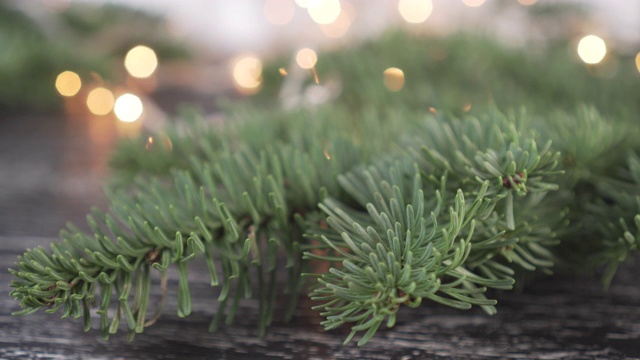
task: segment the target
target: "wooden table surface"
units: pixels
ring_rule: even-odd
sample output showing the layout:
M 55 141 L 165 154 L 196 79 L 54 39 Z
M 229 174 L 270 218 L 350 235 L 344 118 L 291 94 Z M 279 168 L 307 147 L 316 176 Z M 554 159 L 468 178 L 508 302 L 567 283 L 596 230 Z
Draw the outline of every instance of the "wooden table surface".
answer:
M 598 279 L 565 275 L 541 279 L 526 287 L 523 292 L 495 293 L 499 301 L 497 315 L 488 316 L 478 309 L 461 311 L 431 304 L 415 309 L 402 309 L 395 328 L 381 330 L 368 345 L 359 348 L 354 344 L 342 346 L 346 331 L 325 332 L 319 325 L 320 318 L 308 309 L 312 304 L 303 296 L 293 321 L 288 324 L 277 320 L 263 339 L 257 338 L 255 323 L 257 311 L 254 301 L 243 301 L 235 325 L 222 327 L 216 334 L 207 333 L 207 328 L 216 308 L 217 289 L 211 289 L 203 264 L 195 262 L 190 271 L 193 311 L 189 318 L 181 319 L 176 315 L 176 274 L 172 272 L 169 283 L 169 295 L 162 318 L 132 342 L 126 342 L 124 333 L 115 335 L 107 342 L 101 340 L 97 328 L 84 334 L 81 322 L 39 313 L 25 317 L 14 317 L 9 314 L 18 309 L 17 303 L 8 295 L 11 276 L 5 269 L 0 274 L 0 359 L 191 359 L 348 359 L 495 358 L 592 359 L 640 358 L 640 261 L 622 267 L 608 293 L 602 292 Z M 100 189 L 109 173 L 105 163 L 115 138 L 113 126 L 66 119 L 58 116 L 14 116 L 0 119 L 0 268 L 8 269 L 26 248 L 44 245 L 57 240 L 57 233 L 68 219 L 80 225 L 90 206 L 95 205 L 103 208 L 107 205 Z

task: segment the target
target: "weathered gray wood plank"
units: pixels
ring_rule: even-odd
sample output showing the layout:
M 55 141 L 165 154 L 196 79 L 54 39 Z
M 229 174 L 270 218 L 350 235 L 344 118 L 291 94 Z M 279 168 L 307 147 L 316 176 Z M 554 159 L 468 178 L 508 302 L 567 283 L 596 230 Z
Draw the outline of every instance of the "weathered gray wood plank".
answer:
M 256 337 L 255 323 L 257 308 L 254 301 L 243 301 L 236 323 L 213 334 L 206 331 L 216 308 L 217 290 L 210 288 L 204 265 L 195 261 L 190 273 L 193 307 L 193 314 L 181 320 L 175 313 L 177 281 L 174 274 L 170 281 L 170 293 L 163 317 L 131 343 L 125 342 L 124 333 L 115 334 L 107 343 L 101 340 L 97 329 L 84 333 L 79 322 L 41 313 L 23 317 L 13 317 L 7 314 L 18 309 L 14 301 L 5 295 L 0 301 L 0 358 L 121 358 L 154 359 L 214 358 L 218 359 L 275 358 L 301 359 L 318 358 L 350 359 L 355 358 L 379 359 L 444 358 L 541 358 L 549 359 L 586 358 L 618 359 L 640 357 L 640 291 L 635 276 L 640 268 L 638 264 L 625 266 L 608 293 L 603 293 L 595 279 L 564 276 L 539 280 L 521 293 L 499 293 L 499 314 L 490 317 L 478 310 L 460 311 L 430 304 L 419 309 L 403 309 L 395 328 L 381 331 L 368 346 L 360 348 L 353 344 L 342 346 L 346 331 L 324 332 L 319 325 L 320 318 L 308 309 L 312 303 L 304 298 L 292 323 L 278 321 L 270 328 L 264 340 Z M 48 243 L 49 238 L 0 237 L 3 249 L 0 255 L 0 267 L 8 268 L 23 248 Z M 0 279 L 2 293 L 7 293 L 10 275 L 2 271 Z M 285 302 L 280 301 L 280 311 Z

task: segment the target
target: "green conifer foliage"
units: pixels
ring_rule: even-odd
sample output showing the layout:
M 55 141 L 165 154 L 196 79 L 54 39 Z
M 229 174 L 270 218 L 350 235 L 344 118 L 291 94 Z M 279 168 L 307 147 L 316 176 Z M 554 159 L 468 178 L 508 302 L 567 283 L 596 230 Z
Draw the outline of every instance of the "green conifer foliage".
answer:
M 551 274 L 554 269 L 604 272 L 603 281 L 608 286 L 620 264 L 637 253 L 640 236 L 640 168 L 636 102 L 630 100 L 640 83 L 625 67 L 612 80 L 592 76 L 555 42 L 540 57 L 466 34 L 443 39 L 425 38 L 393 33 L 374 42 L 320 56 L 318 74 L 339 73 L 345 88 L 333 102 L 314 108 L 280 110 L 271 90 L 246 103 L 228 105 L 224 124 L 207 124 L 196 117 L 152 136 L 169 138 L 173 147 L 144 148 L 146 136 L 122 143 L 111 161 L 117 174 L 109 192 L 112 207 L 104 212 L 95 210 L 88 216 L 89 234 L 71 225 L 61 232 L 62 242 L 27 251 L 16 263 L 12 293 L 26 314 L 45 308 L 47 312 L 63 311 L 63 317 L 85 318 L 85 329 L 90 329 L 91 307 L 98 308 L 104 337 L 125 327 L 133 336 L 154 321 L 149 312 L 151 276 L 156 271 L 163 280 L 170 265 L 178 269 L 178 316 L 190 314 L 188 265 L 196 257 L 206 262 L 212 286 L 220 286 L 218 310 L 210 329 L 232 322 L 242 298 L 256 298 L 259 304 L 258 328 L 263 336 L 272 320 L 277 296 L 276 273 L 288 273 L 287 289 L 293 310 L 300 292 L 309 292 L 328 329 L 349 325 L 352 330 L 345 343 L 361 332 L 360 344 L 366 344 L 383 324 L 391 328 L 400 308 L 423 306 L 433 302 L 465 310 L 477 304 L 491 315 L 498 307 L 489 289 L 509 290 L 531 273 Z M 406 89 L 392 94 L 382 85 L 381 72 L 389 66 L 401 66 L 407 77 Z M 280 64 L 276 61 L 265 74 L 267 89 L 280 81 L 271 78 Z M 308 265 L 318 261 L 328 266 L 317 269 Z M 474 107 L 460 110 L 470 100 Z

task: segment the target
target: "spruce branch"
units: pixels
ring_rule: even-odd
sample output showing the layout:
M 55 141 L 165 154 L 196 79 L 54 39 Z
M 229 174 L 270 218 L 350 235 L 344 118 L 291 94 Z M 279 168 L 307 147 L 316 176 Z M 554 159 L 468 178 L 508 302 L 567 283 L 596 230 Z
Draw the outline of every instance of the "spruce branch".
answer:
M 398 163 L 381 176 L 379 169 L 372 167 L 341 178 L 341 183 L 348 188 L 355 187 L 354 180 L 361 178 L 369 192 L 356 195 L 367 210 L 352 209 L 329 197 L 319 206 L 328 215 L 327 223 L 341 238 L 319 235 L 334 254 L 326 256 L 307 251 L 305 257 L 341 262 L 341 266 L 332 268 L 318 278 L 319 286 L 311 294 L 311 298 L 324 304 L 315 307 L 328 319 L 322 323 L 326 329 L 332 329 L 347 323 L 355 323 L 345 343 L 349 342 L 358 331 L 367 331 L 357 344 L 366 344 L 385 320 L 387 328 L 394 326 L 396 313 L 401 306 L 417 307 L 426 299 L 460 309 L 467 309 L 474 305 L 482 306 L 489 314 L 494 312 L 495 301 L 487 299 L 483 294 L 487 287 L 509 289 L 514 281 L 509 278 L 495 279 L 484 278 L 468 270 L 464 265 L 472 249 L 470 242 L 476 221 L 490 213 L 493 206 L 492 202 L 484 197 L 488 188 L 488 183 L 481 184 L 474 202 L 466 203 L 462 191 L 458 191 L 449 209 L 437 190 L 432 198 L 425 198 L 419 169 L 415 166 L 410 176 L 402 172 L 407 169 Z M 467 237 L 459 236 L 465 230 Z
M 473 189 L 474 184 L 485 182 L 489 184 L 488 194 L 495 198 L 496 211 L 484 220 L 479 232 L 481 238 L 472 238 L 473 252 L 468 265 L 490 277 L 513 275 L 513 269 L 501 265 L 504 261 L 517 264 L 520 268 L 530 271 L 543 268 L 548 272 L 555 262 L 550 247 L 558 244 L 556 233 L 565 222 L 567 207 L 555 200 L 551 206 L 540 207 L 547 192 L 558 189 L 557 180 L 563 171 L 557 169 L 560 153 L 552 150 L 550 141 L 539 151 L 535 133 L 524 130 L 528 120 L 522 113 L 519 124 L 501 114 L 493 112 L 483 119 L 467 118 L 463 120 L 432 117 L 425 122 L 424 129 L 419 135 L 424 144 L 421 152 L 413 151 L 414 156 L 418 161 L 424 174 L 433 177 L 444 173 L 453 188 Z
M 580 245 L 573 239 L 566 240 L 566 247 L 573 250 L 576 254 L 567 257 L 574 267 L 581 268 L 581 260 L 593 268 L 604 268 L 602 277 L 603 287 L 608 288 L 619 266 L 638 252 L 640 248 L 640 157 L 633 153 L 627 157 L 627 166 L 618 169 L 616 177 L 590 176 L 592 183 L 595 188 L 593 192 L 596 198 L 587 197 L 581 201 L 587 202 L 583 213 L 589 221 L 584 221 L 582 230 L 593 234 L 596 240 Z
M 637 139 L 640 137 L 640 129 L 624 118 L 602 116 L 596 107 L 581 104 L 572 112 L 556 111 L 550 115 L 547 121 L 539 121 L 533 124 L 543 137 L 552 141 L 554 148 L 562 154 L 561 161 L 563 168 L 567 171 L 566 176 L 562 177 L 562 186 L 566 189 L 583 187 L 585 183 L 594 183 L 594 177 L 611 178 L 610 169 L 626 167 L 628 151 L 639 146 Z
M 464 119 L 431 117 L 424 121 L 419 137 L 422 154 L 413 151 L 420 165 L 426 174 L 437 174 L 446 171 L 453 187 L 462 186 L 475 180 L 479 182 L 489 181 L 489 194 L 504 198 L 515 195 L 523 196 L 530 192 L 544 192 L 558 189 L 558 185 L 553 183 L 553 176 L 563 174 L 562 170 L 556 170 L 560 153 L 552 150 L 550 140 L 539 150 L 536 140 L 537 135 L 532 133 L 525 137 L 526 131 L 517 129 L 516 124 L 496 111 L 481 119 L 470 117 Z
M 112 209 L 106 213 L 95 210 L 86 219 L 93 233 L 84 233 L 71 224 L 61 232 L 62 243 L 52 244 L 50 252 L 40 248 L 29 250 L 18 259 L 17 270 L 10 270 L 18 279 L 13 281 L 11 295 L 18 299 L 23 310 L 15 314 L 28 314 L 46 306 L 49 314 L 63 308 L 63 317 L 84 317 L 86 330 L 90 327 L 90 306 L 99 307 L 103 337 L 116 333 L 123 318 L 131 334 L 142 332 L 145 325 L 150 294 L 150 274 L 153 268 L 163 273 L 174 264 L 179 274 L 178 299 L 178 316 L 190 315 L 191 307 L 187 270 L 188 260 L 203 254 L 210 273 L 212 286 L 221 285 L 218 312 L 211 325 L 211 329 L 217 328 L 230 299 L 226 323 L 233 321 L 240 297 L 251 297 L 255 272 L 260 289 L 260 318 L 259 327 L 261 335 L 272 318 L 275 298 L 276 253 L 283 251 L 287 256 L 286 267 L 290 268 L 289 290 L 295 302 L 299 289 L 299 243 L 302 231 L 291 220 L 294 215 L 312 211 L 338 173 L 358 159 L 349 158 L 350 152 L 345 150 L 344 156 L 336 155 L 329 164 L 319 146 L 314 154 L 300 152 L 289 145 L 257 154 L 249 150 L 221 153 L 217 163 L 194 165 L 195 172 L 175 171 L 169 189 L 163 181 L 153 181 L 132 197 L 123 191 L 111 193 Z M 217 257 L 221 262 L 222 274 L 218 275 Z M 110 318 L 108 310 L 114 306 L 116 312 Z
M 582 105 L 572 113 L 557 111 L 553 112 L 546 121 L 537 121 L 534 125 L 544 138 L 552 139 L 554 148 L 562 152 L 560 161 L 566 171 L 565 175 L 556 179 L 561 189 L 554 197 L 554 201 L 567 209 L 567 226 L 555 233 L 560 244 L 555 251 L 556 262 L 565 270 L 585 272 L 591 272 L 604 268 L 609 269 L 602 279 L 607 287 L 618 265 L 632 253 L 622 245 L 625 241 L 619 241 L 625 231 L 622 222 L 628 224 L 633 228 L 633 216 L 638 213 L 635 197 L 639 194 L 637 184 L 632 175 L 633 161 L 627 161 L 627 154 L 638 148 L 638 128 L 622 117 L 604 117 L 595 107 Z
M 325 55 L 317 70 L 329 65 L 343 72 L 344 92 L 334 103 L 311 110 L 268 111 L 245 104 L 227 108 L 224 124 L 211 125 L 197 120 L 169 128 L 147 147 L 148 135 L 121 145 L 112 163 L 120 179 L 108 194 L 112 204 L 108 212 L 93 211 L 87 219 L 90 233 L 70 225 L 61 234 L 63 241 L 44 248 L 30 249 L 17 261 L 11 293 L 24 309 L 15 314 L 63 311 L 63 317 L 83 318 L 88 331 L 92 306 L 97 308 L 104 337 L 125 326 L 133 336 L 155 321 L 158 311 L 149 317 L 154 274 L 159 273 L 161 292 L 165 294 L 167 268 L 178 268 L 178 316 L 188 316 L 191 307 L 188 273 L 189 261 L 199 256 L 206 262 L 212 286 L 220 286 L 218 309 L 209 329 L 216 330 L 222 322 L 232 323 L 242 297 L 257 298 L 260 335 L 272 320 L 277 292 L 275 280 L 278 270 L 288 273 L 289 318 L 303 286 L 300 273 L 309 273 L 318 260 L 324 269 L 314 269 L 317 281 L 311 294 L 323 316 L 326 329 L 350 324 L 352 331 L 345 343 L 361 332 L 360 345 L 369 341 L 382 324 L 393 327 L 398 309 L 432 301 L 465 310 L 475 304 L 492 314 L 496 303 L 485 295 L 487 288 L 510 289 L 518 275 L 538 271 L 549 273 L 558 263 L 585 270 L 604 269 L 604 283 L 608 286 L 619 264 L 637 254 L 640 236 L 640 159 L 631 153 L 640 151 L 638 128 L 628 115 L 638 104 L 628 102 L 628 94 L 637 93 L 638 83 L 621 67 L 616 86 L 588 74 L 567 57 L 565 48 L 550 47 L 548 61 L 541 62 L 523 52 L 501 47 L 489 40 L 463 35 L 421 43 L 419 39 L 395 33 L 351 50 Z M 407 81 L 405 92 L 390 95 L 379 80 L 380 73 L 391 64 L 403 64 L 403 72 L 423 81 Z M 528 112 L 500 114 L 494 104 L 513 106 L 532 105 Z M 461 103 L 473 101 L 473 112 L 457 119 Z M 276 103 L 266 95 L 257 95 L 254 102 Z M 479 56 L 471 63 L 467 55 L 471 48 Z M 425 105 L 436 105 L 431 114 L 425 117 Z M 585 98 L 594 105 L 576 107 Z M 285 263 L 276 261 L 284 253 Z M 485 64 L 480 73 L 476 64 Z
M 512 230 L 507 227 L 503 218 L 497 210 L 483 221 L 483 226 L 478 226 L 472 239 L 473 250 L 467 264 L 470 269 L 475 269 L 485 276 L 492 278 L 496 276 L 513 276 L 518 270 L 531 272 L 539 270 L 549 275 L 558 260 L 553 248 L 560 244 L 559 236 L 568 225 L 568 209 L 565 205 L 566 200 L 557 194 L 537 193 L 531 194 L 517 202 L 515 208 L 515 221 L 516 227 Z

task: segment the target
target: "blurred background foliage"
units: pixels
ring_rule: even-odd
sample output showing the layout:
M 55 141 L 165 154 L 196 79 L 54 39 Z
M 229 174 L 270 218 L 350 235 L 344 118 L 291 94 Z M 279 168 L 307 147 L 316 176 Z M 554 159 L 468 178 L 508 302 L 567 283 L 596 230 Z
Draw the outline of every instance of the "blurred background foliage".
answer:
M 131 47 L 141 42 L 148 44 L 166 61 L 189 58 L 189 47 L 171 37 L 164 20 L 160 17 L 119 5 L 108 4 L 98 7 L 91 4 L 75 4 L 61 13 L 47 13 L 41 16 L 34 16 L 5 1 L 0 1 L 0 8 L 0 66 L 0 96 L 0 109 L 2 113 L 60 111 L 62 103 L 54 85 L 56 76 L 65 70 L 72 69 L 83 78 L 92 78 L 99 82 L 117 82 L 123 79 L 115 66 Z

